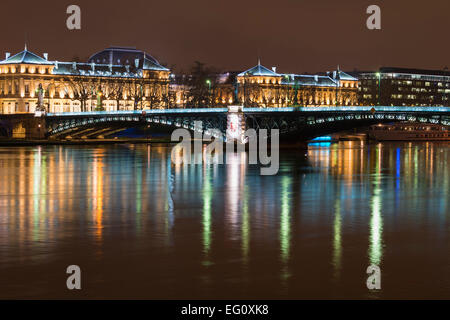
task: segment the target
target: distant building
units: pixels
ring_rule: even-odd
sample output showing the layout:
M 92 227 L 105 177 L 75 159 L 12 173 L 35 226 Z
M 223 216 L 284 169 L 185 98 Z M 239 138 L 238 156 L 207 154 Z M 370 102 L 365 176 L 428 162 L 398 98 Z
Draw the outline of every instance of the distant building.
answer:
M 47 54 L 40 56 L 26 49 L 14 55 L 7 53 L 4 60 L 0 62 L 0 113 L 17 113 L 34 112 L 39 109 L 49 112 L 72 112 L 102 110 L 112 111 L 178 107 L 203 107 L 226 106 L 234 103 L 252 107 L 321 106 L 348 106 L 357 104 L 358 79 L 340 70 L 316 75 L 277 73 L 276 68 L 269 69 L 260 64 L 242 72 L 230 72 L 218 74 L 186 75 L 174 75 L 149 54 L 134 48 L 120 47 L 111 47 L 94 54 L 85 62 L 63 62 L 49 59 Z
M 224 106 L 234 103 L 243 105 L 247 107 L 276 107 L 299 106 L 342 106 L 357 105 L 357 96 L 358 80 L 345 72 L 339 70 L 322 75 L 287 74 L 277 73 L 276 68 L 268 69 L 259 63 L 254 67 L 242 72 L 229 72 L 210 76 L 212 84 L 211 92 L 212 96 L 212 105 L 219 106 Z M 189 96 L 179 91 L 176 94 L 178 106 L 189 105 Z M 170 87 L 184 90 L 183 92 L 189 92 L 189 86 L 183 85 L 182 81 L 187 78 L 178 78 L 180 79 Z
M 92 55 L 86 63 L 50 61 L 47 54 L 42 57 L 26 49 L 15 55 L 6 54 L 5 60 L 0 61 L 0 113 L 34 112 L 39 104 L 39 97 L 43 97 L 44 107 L 47 112 L 65 112 L 103 110 L 124 110 L 159 107 L 166 107 L 169 102 L 169 93 L 168 88 L 170 70 L 160 65 L 158 61 L 148 54 L 134 48 L 111 47 Z
M 410 69 L 387 67 L 383 67 L 377 72 L 362 72 L 354 76 L 359 78 L 358 100 L 360 105 L 410 106 L 449 106 L 450 90 L 450 71 Z
M 282 74 L 277 73 L 275 67 L 271 70 L 259 64 L 258 65 L 237 75 L 237 82 L 239 86 L 239 101 L 248 105 L 268 107 L 283 107 L 295 105 L 304 106 L 345 106 L 357 104 L 357 92 L 358 80 L 346 73 L 339 70 L 322 75 Z

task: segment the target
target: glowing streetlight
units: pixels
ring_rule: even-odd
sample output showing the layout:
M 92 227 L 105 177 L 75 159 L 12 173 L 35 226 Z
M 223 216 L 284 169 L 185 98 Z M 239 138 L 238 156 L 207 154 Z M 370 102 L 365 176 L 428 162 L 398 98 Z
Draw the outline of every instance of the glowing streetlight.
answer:
M 378 79 L 378 105 L 382 104 L 381 103 L 381 74 L 382 73 L 378 72 L 377 71 L 376 76 Z
M 210 104 L 212 99 L 211 96 L 211 82 L 209 78 L 208 80 L 207 78 L 206 83 L 208 86 L 208 95 L 209 97 L 208 96 L 209 104 Z

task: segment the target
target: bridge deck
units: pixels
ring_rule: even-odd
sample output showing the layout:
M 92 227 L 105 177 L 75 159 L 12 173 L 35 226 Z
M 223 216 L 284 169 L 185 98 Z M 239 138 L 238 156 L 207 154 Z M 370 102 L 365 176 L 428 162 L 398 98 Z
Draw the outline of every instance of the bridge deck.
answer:
M 369 112 L 373 109 L 379 112 L 406 112 L 429 113 L 450 113 L 450 107 L 414 107 L 392 106 L 346 106 L 344 107 L 295 107 L 273 108 L 243 108 L 243 113 L 275 113 L 298 112 L 353 112 Z M 65 117 L 88 116 L 101 116 L 134 115 L 163 115 L 186 114 L 219 114 L 228 112 L 228 108 L 196 108 L 194 109 L 163 109 L 141 110 L 104 111 L 80 112 L 48 113 L 45 115 L 48 117 Z

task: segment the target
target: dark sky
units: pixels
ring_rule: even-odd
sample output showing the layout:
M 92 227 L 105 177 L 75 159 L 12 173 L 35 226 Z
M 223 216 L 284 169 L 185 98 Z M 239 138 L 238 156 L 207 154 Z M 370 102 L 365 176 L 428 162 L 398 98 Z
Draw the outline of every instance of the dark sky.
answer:
M 174 1 L 132 0 L 59 0 L 19 1 L 3 0 L 1 5 L 0 32 L 0 51 L 2 60 L 6 51 L 14 53 L 23 49 L 26 34 L 29 49 L 39 54 L 48 51 L 50 60 L 71 60 L 75 55 L 85 58 L 110 45 L 132 46 L 147 51 L 161 62 L 178 70 L 185 70 L 196 60 L 227 70 L 242 70 L 255 65 L 259 54 L 262 64 L 268 67 L 277 66 L 279 72 L 310 72 L 331 70 L 339 64 L 341 69 L 352 70 L 356 68 L 364 70 L 385 66 L 391 66 L 441 69 L 449 65 L 450 0 L 222 0 L 178 0 Z M 66 29 L 66 7 L 71 4 L 80 5 L 82 12 L 82 28 L 79 32 Z M 382 8 L 382 31 L 371 31 L 366 28 L 366 8 L 373 3 Z

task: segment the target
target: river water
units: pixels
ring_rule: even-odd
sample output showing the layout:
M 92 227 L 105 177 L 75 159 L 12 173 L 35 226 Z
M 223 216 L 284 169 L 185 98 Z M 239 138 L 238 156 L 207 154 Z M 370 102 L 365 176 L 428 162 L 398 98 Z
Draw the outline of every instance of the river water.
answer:
M 307 152 L 281 151 L 279 173 L 274 176 L 261 176 L 258 165 L 245 165 L 246 154 L 236 155 L 228 165 L 177 165 L 170 163 L 170 145 L 41 146 L 0 148 L 0 298 L 42 298 L 233 299 L 450 298 L 450 168 L 447 164 L 450 154 L 450 143 L 379 143 L 342 142 L 335 144 L 312 144 Z M 381 271 L 381 290 L 368 290 L 366 284 L 368 265 L 378 265 Z M 81 269 L 81 290 L 68 290 L 66 267 L 77 264 Z

